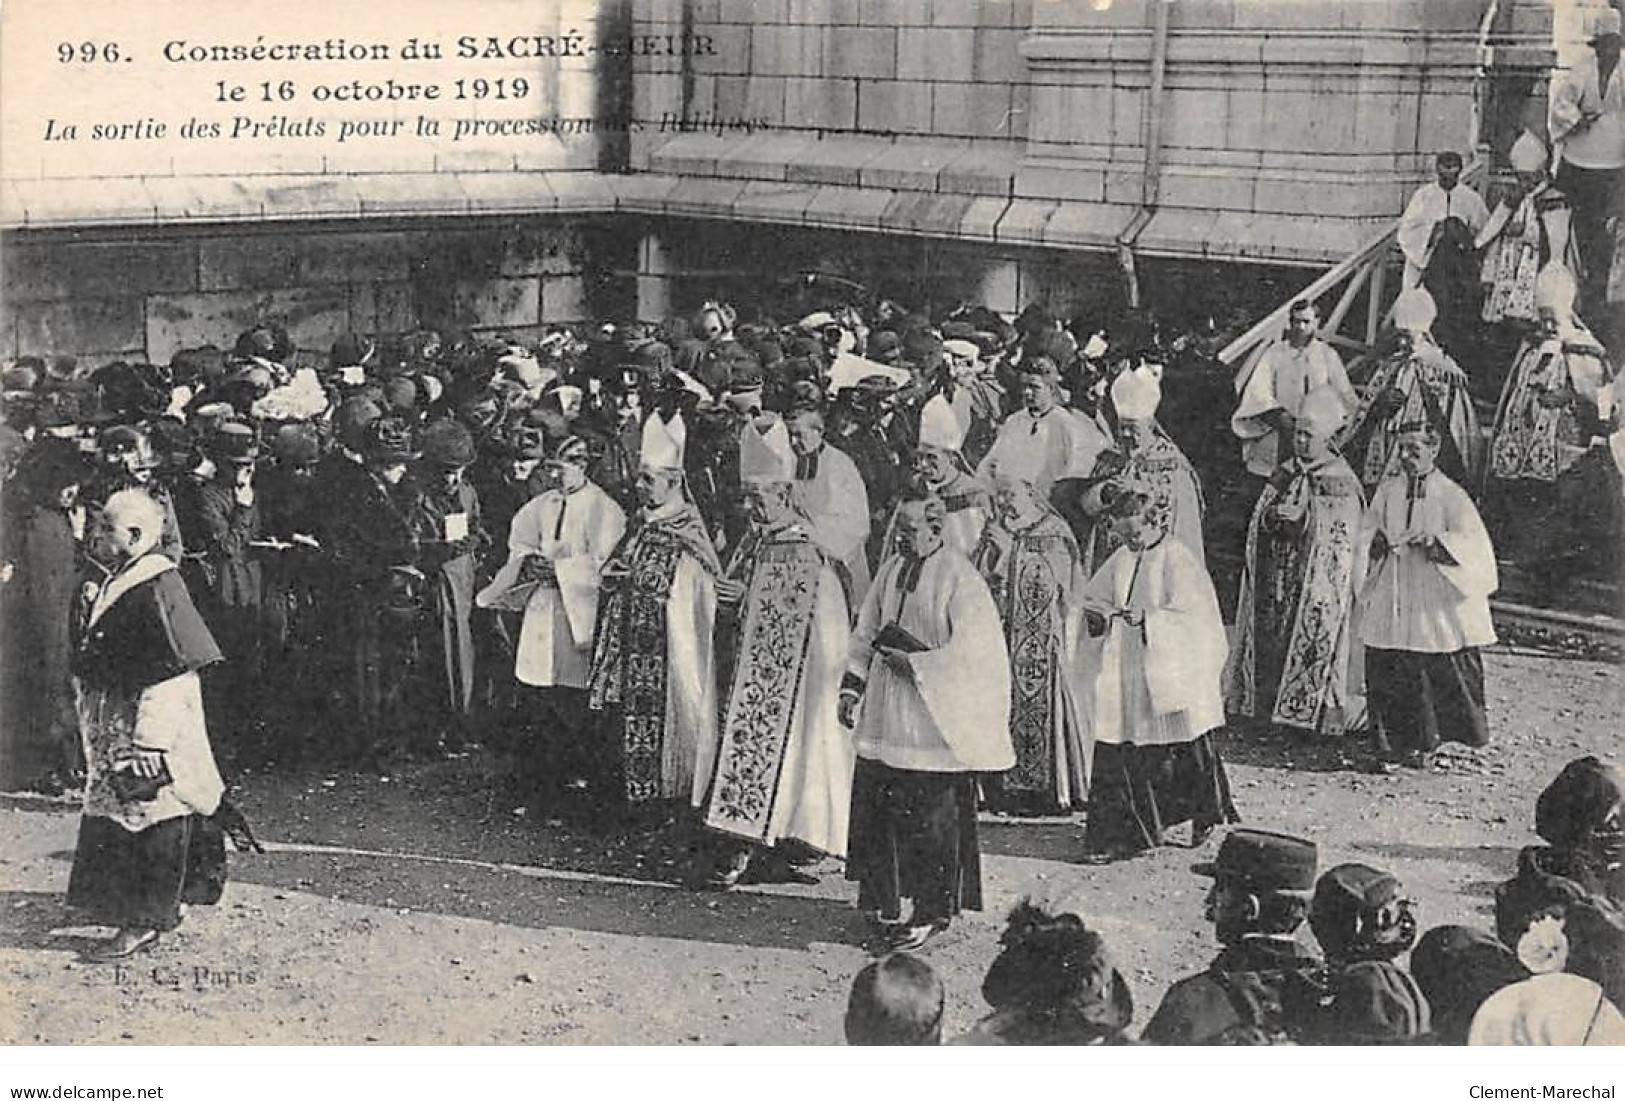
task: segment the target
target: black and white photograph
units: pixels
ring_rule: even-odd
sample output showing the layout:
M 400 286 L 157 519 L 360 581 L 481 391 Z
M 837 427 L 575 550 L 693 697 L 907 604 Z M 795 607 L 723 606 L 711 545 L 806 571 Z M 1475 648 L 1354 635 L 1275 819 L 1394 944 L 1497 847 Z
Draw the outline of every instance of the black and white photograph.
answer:
M 283 1096 L 303 1049 L 354 1048 L 399 1096 L 440 1096 L 376 1049 L 522 1048 L 532 1075 L 560 1048 L 1102 1046 L 1126 1089 L 1193 1066 L 1140 1047 L 1386 1047 L 1340 1066 L 1453 1066 L 1423 1097 L 1615 1097 L 1620 1064 L 1580 1053 L 1456 1058 L 1438 1048 L 1625 1046 L 1625 95 L 1619 0 L 126 0 L 6 0 L 0 22 L 0 944 L 0 1080 L 11 1097 Z M 186 1071 L 187 1048 L 296 1048 L 261 1082 Z M 1019 1066 L 998 1056 L 891 1054 L 937 1071 L 892 1089 L 954 1089 L 954 1067 Z M 1246 1067 L 1283 1069 L 1235 1096 L 1297 1096 L 1311 1063 L 1254 1052 Z

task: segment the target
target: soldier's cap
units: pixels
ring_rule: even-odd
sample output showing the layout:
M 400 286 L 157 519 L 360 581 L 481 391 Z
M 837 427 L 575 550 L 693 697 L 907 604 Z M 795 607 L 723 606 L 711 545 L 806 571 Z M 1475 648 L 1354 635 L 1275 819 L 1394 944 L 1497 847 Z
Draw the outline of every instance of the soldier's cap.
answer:
M 1306 891 L 1313 889 L 1318 863 L 1318 849 L 1314 842 L 1276 832 L 1252 829 L 1234 829 L 1225 837 L 1214 861 L 1198 863 L 1191 869 L 1199 875 L 1237 880 L 1250 887 L 1263 890 Z
M 1607 763 L 1594 756 L 1585 756 L 1569 762 L 1537 799 L 1535 811 L 1535 826 L 1537 834 L 1551 844 L 1560 846 L 1571 845 L 1586 839 L 1604 823 L 1625 798 L 1625 769 L 1617 764 Z
M 1332 868 L 1321 876 L 1315 886 L 1311 907 L 1311 924 L 1315 922 L 1317 914 L 1333 920 L 1378 911 L 1403 893 L 1400 881 L 1390 873 L 1358 863 L 1345 863 Z

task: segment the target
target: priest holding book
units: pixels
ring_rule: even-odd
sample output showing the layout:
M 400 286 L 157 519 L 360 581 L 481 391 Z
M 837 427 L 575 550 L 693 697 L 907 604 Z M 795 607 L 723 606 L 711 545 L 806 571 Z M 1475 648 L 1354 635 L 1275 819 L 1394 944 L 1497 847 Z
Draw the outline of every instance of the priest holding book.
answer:
M 840 702 L 841 721 L 853 727 L 856 754 L 847 876 L 860 884 L 859 905 L 876 925 L 880 939 L 895 949 L 916 949 L 947 928 L 956 912 L 983 907 L 977 824 L 977 773 L 1003 772 L 1016 764 L 1009 733 L 1010 676 L 1000 619 L 988 587 L 968 557 L 944 543 L 946 512 L 939 498 L 915 486 L 902 495 L 893 523 L 897 551 L 882 564 L 861 611 L 851 642 Z M 902 914 L 903 896 L 913 899 L 912 915 Z

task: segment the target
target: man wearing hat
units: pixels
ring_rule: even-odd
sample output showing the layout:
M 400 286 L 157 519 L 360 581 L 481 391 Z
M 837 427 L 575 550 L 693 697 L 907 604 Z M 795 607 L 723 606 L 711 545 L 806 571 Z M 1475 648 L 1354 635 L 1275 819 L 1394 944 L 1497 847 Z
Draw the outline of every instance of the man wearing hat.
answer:
M 425 690 L 416 747 L 428 753 L 439 747 L 458 748 L 465 741 L 472 704 L 476 669 L 472 617 L 476 583 L 476 558 L 486 539 L 477 491 L 464 475 L 476 456 L 472 435 L 460 422 L 447 418 L 428 423 L 418 435 L 418 460 L 413 470 L 413 516 L 419 550 L 419 566 L 428 578 L 426 615 L 422 618 L 424 667 L 419 687 Z
M 1605 433 L 1614 414 L 1612 386 L 1615 370 L 1606 351 L 1582 322 L 1575 309 L 1575 283 L 1567 269 L 1555 263 L 1542 272 L 1535 286 L 1540 325 L 1521 345 L 1503 389 L 1490 442 L 1486 513 L 1501 550 L 1557 592 L 1568 578 L 1588 566 L 1605 570 L 1611 564 L 1619 531 L 1619 507 L 1604 455 L 1592 443 Z
M 961 910 L 982 908 L 982 885 L 976 817 L 977 774 L 1005 771 L 1015 763 L 1009 735 L 1009 672 L 996 605 L 973 563 L 944 538 L 948 515 L 939 498 L 918 484 L 905 490 L 893 519 L 894 553 L 883 562 L 861 608 L 851 640 L 840 702 L 841 721 L 852 728 L 856 754 L 847 876 L 860 884 L 858 905 L 875 926 L 876 935 L 892 948 L 918 948 L 946 929 Z M 912 898 L 913 912 L 904 917 L 903 898 Z
M 1386 771 L 1401 763 L 1423 769 L 1443 740 L 1479 747 L 1488 742 L 1481 648 L 1496 641 L 1488 600 L 1499 584 L 1495 550 L 1469 494 L 1435 467 L 1441 440 L 1429 424 L 1401 425 L 1397 449 L 1402 471 L 1379 484 L 1356 537 L 1360 545 L 1369 548 L 1370 562 L 1356 612 L 1365 653 L 1365 672 L 1375 749 Z
M 1204 912 L 1223 948 L 1205 972 L 1180 980 L 1170 988 L 1141 1036 L 1145 1042 L 1162 1045 L 1206 1045 L 1231 1043 L 1236 1032 L 1256 1029 L 1266 1040 L 1295 1039 L 1315 1024 L 1323 992 L 1318 955 L 1294 939 L 1307 914 L 1318 863 L 1318 850 L 1313 842 L 1270 831 L 1235 828 L 1225 838 L 1214 861 L 1196 865 L 1193 870 L 1214 880 L 1204 902 Z
M 1281 460 L 1291 454 L 1291 431 L 1303 398 L 1311 391 L 1330 386 L 1349 412 L 1354 409 L 1357 398 L 1340 357 L 1328 343 L 1316 335 L 1318 317 L 1314 303 L 1306 298 L 1291 304 L 1285 335 L 1265 349 L 1249 372 L 1245 369 L 1237 378 L 1238 404 L 1231 418 L 1231 430 L 1242 442 L 1242 453 L 1249 472 L 1261 478 L 1269 478 Z
M 139 489 L 153 497 L 163 509 L 165 520 L 158 550 L 178 564 L 183 560 L 185 548 L 174 501 L 167 489 L 157 482 L 154 475 L 157 459 L 149 438 L 139 429 L 131 426 L 115 425 L 104 430 L 97 439 L 95 472 L 84 488 L 83 495 L 87 508 L 93 511 L 113 494 L 125 489 Z
M 1514 141 L 1509 154 L 1516 179 L 1515 189 L 1503 196 L 1474 242 L 1484 254 L 1481 273 L 1486 286 L 1480 317 L 1490 323 L 1509 321 L 1521 327 L 1536 325 L 1539 319 L 1534 296 L 1535 280 L 1546 265 L 1554 260 L 1574 271 L 1580 267 L 1579 249 L 1572 230 L 1572 211 L 1569 199 L 1552 181 L 1547 171 L 1548 151 L 1543 139 L 1526 130 Z
M 625 514 L 613 498 L 587 478 L 588 448 L 584 440 L 571 436 L 555 442 L 542 476 L 543 490 L 519 509 L 507 531 L 507 561 L 475 599 L 480 607 L 520 613 L 509 675 L 525 688 L 525 715 L 513 780 L 530 797 L 543 783 L 556 790 L 572 780 L 605 778 L 595 773 L 585 696 L 597 618 L 602 569 L 625 533 Z
M 1353 601 L 1364 580 L 1365 554 L 1355 539 L 1365 504 L 1358 478 L 1330 445 L 1345 416 L 1341 398 L 1328 387 L 1307 394 L 1294 425 L 1293 456 L 1277 469 L 1259 499 L 1249 525 L 1236 616 L 1237 627 L 1224 685 L 1229 714 L 1328 735 L 1340 735 L 1360 719 L 1364 704 L 1354 690 L 1361 664 L 1353 636 Z
M 943 538 L 948 546 L 968 559 L 975 553 L 991 509 L 990 498 L 985 486 L 971 474 L 962 456 L 965 427 L 944 397 L 933 394 L 920 411 L 918 441 L 913 462 L 913 484 L 939 501 L 943 509 Z M 896 550 L 895 513 L 889 522 L 878 552 L 882 562 Z
M 669 423 L 653 415 L 643 423 L 638 490 L 642 503 L 625 538 L 605 565 L 588 684 L 589 708 L 607 716 L 606 732 L 624 800 L 633 805 L 697 798 L 706 781 L 695 772 L 699 748 L 714 742 L 717 711 L 712 644 L 717 580 L 723 571 L 704 521 L 687 494 L 684 475 L 685 424 L 679 416 Z
M 599 442 L 596 456 L 589 471 L 592 481 L 601 487 L 629 514 L 638 508 L 637 481 L 643 422 L 646 414 L 643 386 L 644 376 L 634 368 L 621 368 L 611 378 L 607 386 L 609 402 L 591 422 L 583 426 L 583 432 Z
M 719 547 L 732 547 L 742 535 L 747 522 L 738 479 L 738 456 L 741 436 L 746 426 L 762 413 L 765 379 L 758 360 L 743 351 L 729 357 L 727 379 L 720 403 L 696 411 L 694 439 L 687 450 L 687 472 L 695 503 Z
M 205 677 L 205 699 L 210 708 L 210 726 L 225 752 L 237 757 L 262 760 L 267 749 L 259 703 L 267 686 L 264 680 L 265 624 L 261 551 L 254 545 L 262 541 L 262 513 L 257 498 L 255 475 L 260 443 L 250 425 L 233 421 L 220 426 L 208 442 L 208 453 L 215 466 L 215 475 L 197 490 L 198 541 L 186 556 L 184 574 L 204 616 L 226 659 Z
M 1367 387 L 1337 443 L 1369 495 L 1381 480 L 1399 471 L 1396 427 L 1418 421 L 1430 425 L 1444 445 L 1440 465 L 1460 484 L 1476 486 L 1480 445 L 1478 422 L 1467 375 L 1433 339 L 1431 330 L 1437 310 L 1427 289 L 1414 287 L 1400 293 L 1392 310 L 1393 346 L 1372 371 Z
M 1561 159 L 1555 181 L 1574 205 L 1574 238 L 1580 249 L 1584 279 L 1580 297 L 1585 310 L 1599 309 L 1610 265 L 1613 238 L 1606 228 L 1607 219 L 1618 212 L 1621 192 L 1625 192 L 1625 74 L 1620 70 L 1621 12 L 1610 5 L 1590 11 L 1589 52 L 1576 59 L 1569 68 L 1554 75 L 1548 110 L 1548 128 Z
M 826 440 L 850 459 L 862 480 L 869 511 L 869 524 L 866 539 L 866 561 L 870 575 L 883 552 L 885 526 L 896 497 L 906 479 L 905 451 L 884 425 L 896 417 L 888 409 L 896 388 L 894 383 L 882 376 L 869 375 L 837 393 L 827 421 Z
M 369 758 L 383 748 L 383 740 L 401 737 L 407 730 L 405 690 L 408 672 L 413 668 L 419 610 L 414 599 L 426 579 L 418 567 L 420 557 L 410 487 L 403 484 L 415 455 L 410 428 L 401 420 L 385 416 L 368 422 L 357 439 L 365 475 L 343 502 L 343 511 L 331 514 L 322 538 L 331 555 L 343 631 L 335 640 L 348 651 L 353 719 L 334 730 L 345 752 L 359 759 Z
M 715 742 L 701 742 L 695 793 L 705 827 L 725 837 L 708 884 L 725 889 L 739 882 L 755 856 L 788 838 L 837 859 L 846 857 L 853 760 L 852 744 L 836 713 L 851 622 L 843 582 L 796 501 L 794 477 L 798 458 L 784 423 L 775 417 L 765 430 L 748 423 L 741 436 L 739 473 L 750 523 L 717 585 L 716 653 L 722 711 Z

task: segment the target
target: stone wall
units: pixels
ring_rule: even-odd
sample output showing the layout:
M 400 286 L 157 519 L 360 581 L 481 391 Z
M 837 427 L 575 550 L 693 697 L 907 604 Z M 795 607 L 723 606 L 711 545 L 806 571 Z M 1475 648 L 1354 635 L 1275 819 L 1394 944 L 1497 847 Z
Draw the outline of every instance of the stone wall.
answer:
M 597 314 L 610 283 L 598 266 L 617 251 L 602 222 L 537 218 L 495 222 L 417 222 L 375 228 L 350 225 L 143 231 L 138 235 L 94 232 L 8 235 L 0 252 L 0 356 L 75 354 L 89 366 L 119 358 L 166 362 L 177 348 L 210 342 L 223 346 L 260 319 L 281 319 L 303 351 L 322 355 L 341 332 L 400 333 L 422 326 L 529 334 L 550 323 L 582 321 Z

